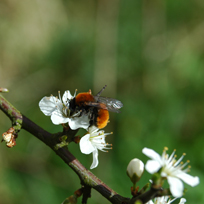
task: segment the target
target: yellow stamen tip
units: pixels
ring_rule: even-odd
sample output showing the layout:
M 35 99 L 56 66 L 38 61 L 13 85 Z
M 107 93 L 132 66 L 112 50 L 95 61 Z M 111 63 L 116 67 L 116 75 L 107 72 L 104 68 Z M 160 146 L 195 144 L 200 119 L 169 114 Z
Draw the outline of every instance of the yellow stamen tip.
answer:
M 187 155 L 185 154 L 187 153 L 183 153 L 183 156 Z

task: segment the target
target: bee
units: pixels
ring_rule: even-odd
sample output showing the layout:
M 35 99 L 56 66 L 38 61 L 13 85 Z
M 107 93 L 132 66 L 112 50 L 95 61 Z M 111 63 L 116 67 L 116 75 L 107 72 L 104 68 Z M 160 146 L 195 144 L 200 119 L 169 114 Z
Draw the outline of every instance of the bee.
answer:
M 98 93 L 96 96 L 92 95 L 91 90 L 88 91 L 90 92 L 85 92 L 77 94 L 74 98 L 69 101 L 69 105 L 70 113 L 71 116 L 80 116 L 83 114 L 88 114 L 90 121 L 90 126 L 94 125 L 100 129 L 105 127 L 109 121 L 109 111 L 119 113 L 120 111 L 119 109 L 123 107 L 123 106 L 122 102 L 116 99 L 105 97 L 100 96 L 106 87 L 106 84 Z

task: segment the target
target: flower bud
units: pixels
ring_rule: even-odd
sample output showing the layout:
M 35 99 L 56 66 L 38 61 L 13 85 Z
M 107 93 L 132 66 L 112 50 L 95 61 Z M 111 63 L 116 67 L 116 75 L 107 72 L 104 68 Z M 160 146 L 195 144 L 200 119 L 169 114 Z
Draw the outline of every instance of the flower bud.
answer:
M 127 167 L 127 174 L 133 183 L 134 184 L 139 181 L 144 171 L 144 163 L 140 160 L 136 158 L 134 159 L 132 159 L 129 163 Z

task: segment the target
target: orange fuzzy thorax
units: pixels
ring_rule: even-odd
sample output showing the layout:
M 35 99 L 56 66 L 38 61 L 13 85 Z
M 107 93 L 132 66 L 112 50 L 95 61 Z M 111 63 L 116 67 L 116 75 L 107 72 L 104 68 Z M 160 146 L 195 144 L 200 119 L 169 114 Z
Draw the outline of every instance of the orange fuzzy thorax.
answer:
M 99 109 L 97 119 L 97 127 L 100 129 L 104 128 L 107 124 L 109 120 L 109 114 L 108 110 L 103 109 Z
M 94 102 L 95 100 L 93 96 L 90 92 L 85 92 L 77 94 L 76 98 L 75 96 L 75 101 L 78 106 L 82 106 L 85 102 Z

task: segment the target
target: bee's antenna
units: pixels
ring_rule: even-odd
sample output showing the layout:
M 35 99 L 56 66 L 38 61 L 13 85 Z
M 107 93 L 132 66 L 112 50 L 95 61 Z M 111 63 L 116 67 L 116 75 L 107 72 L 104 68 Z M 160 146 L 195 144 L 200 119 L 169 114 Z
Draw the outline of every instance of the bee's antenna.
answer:
M 107 86 L 106 84 L 97 94 L 96 96 L 99 97 L 104 90 Z

